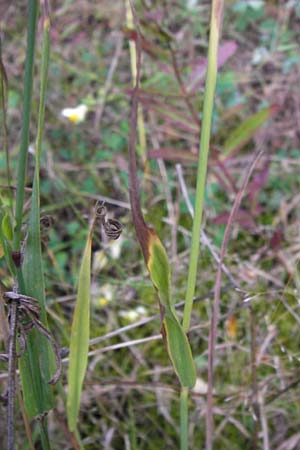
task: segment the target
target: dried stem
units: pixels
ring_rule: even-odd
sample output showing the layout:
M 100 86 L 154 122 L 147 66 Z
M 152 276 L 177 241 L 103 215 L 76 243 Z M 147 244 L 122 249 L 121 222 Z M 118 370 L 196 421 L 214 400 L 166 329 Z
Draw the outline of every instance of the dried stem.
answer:
M 252 436 L 252 450 L 257 450 L 258 446 L 258 435 L 259 427 L 260 411 L 258 401 L 258 395 L 257 372 L 257 365 L 256 356 L 257 352 L 256 339 L 257 335 L 256 334 L 256 328 L 255 317 L 252 305 L 249 305 L 250 325 L 251 352 L 251 373 L 252 395 L 252 405 L 254 422 L 254 426 Z
M 17 315 L 17 305 L 15 302 L 11 302 L 9 306 L 9 329 L 8 352 L 8 395 L 7 418 L 7 440 L 8 450 L 15 450 L 14 435 L 14 425 L 15 403 L 15 396 L 16 388 L 15 384 L 16 370 L 16 346 L 17 324 L 18 320 Z

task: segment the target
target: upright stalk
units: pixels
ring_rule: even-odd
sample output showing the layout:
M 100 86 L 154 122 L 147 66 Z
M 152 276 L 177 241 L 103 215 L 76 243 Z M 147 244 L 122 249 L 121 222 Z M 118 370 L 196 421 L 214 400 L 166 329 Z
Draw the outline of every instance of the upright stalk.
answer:
M 13 248 L 16 252 L 20 250 L 21 238 L 21 232 L 23 213 L 24 196 L 27 165 L 28 144 L 29 138 L 29 131 L 31 111 L 33 80 L 33 71 L 36 36 L 36 27 L 38 11 L 38 0 L 29 0 L 28 24 L 27 33 L 27 45 L 25 67 L 23 98 L 22 125 L 17 179 L 16 203 L 15 216 L 16 224 L 14 232 L 13 244 Z
M 180 399 L 180 419 L 181 417 L 180 424 L 180 449 L 183 450 L 188 450 L 188 391 L 189 393 L 188 388 L 184 387 L 181 388 Z
M 223 0 L 212 0 L 209 43 L 207 68 L 203 112 L 203 117 L 201 131 L 197 176 L 195 207 L 195 212 L 193 224 L 190 256 L 188 274 L 183 323 L 183 327 L 186 332 L 189 328 L 196 282 L 199 253 L 199 240 L 202 222 L 205 189 L 209 148 L 214 98 L 217 74 L 217 61 L 218 47 L 222 18 Z
M 8 353 L 8 397 L 7 420 L 7 444 L 8 450 L 15 450 L 15 441 L 14 432 L 15 422 L 14 418 L 15 408 L 15 395 L 16 387 L 15 383 L 16 375 L 16 357 L 17 359 L 16 350 L 17 322 L 17 305 L 14 301 L 9 308 L 10 315 L 9 324 L 9 330 Z
M 195 211 L 193 223 L 191 246 L 185 302 L 183 322 L 183 328 L 186 333 L 189 329 L 196 282 L 198 264 L 200 235 L 202 222 L 208 158 L 215 90 L 217 75 L 217 64 L 218 46 L 221 29 L 223 6 L 223 0 L 212 0 L 208 54 L 207 68 L 204 99 L 203 112 L 198 163 L 197 176 L 196 195 L 194 211 Z M 181 439 L 181 450 L 188 450 L 188 390 L 184 386 L 181 391 L 180 405 Z
M 140 153 L 142 160 L 144 166 L 146 167 L 147 163 L 146 156 L 146 136 L 144 120 L 143 109 L 141 103 L 138 106 L 137 120 L 138 138 L 140 149 Z M 137 55 L 135 42 L 129 39 L 130 60 L 131 64 L 132 82 L 134 88 L 136 84 L 137 74 Z M 126 19 L 127 25 L 130 30 L 134 29 L 134 23 L 133 16 L 129 0 L 126 0 Z

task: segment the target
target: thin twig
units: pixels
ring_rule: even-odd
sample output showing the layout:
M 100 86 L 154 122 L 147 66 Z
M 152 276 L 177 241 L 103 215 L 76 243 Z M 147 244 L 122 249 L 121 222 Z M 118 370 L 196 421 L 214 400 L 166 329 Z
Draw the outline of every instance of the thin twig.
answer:
M 9 304 L 9 329 L 8 352 L 8 394 L 7 417 L 7 442 L 8 450 L 15 450 L 14 429 L 15 398 L 15 393 L 16 361 L 17 356 L 16 353 L 16 345 L 17 325 L 18 321 L 17 314 L 17 305 L 14 301 Z
M 262 151 L 258 151 L 255 156 L 249 167 L 246 170 L 243 183 L 238 193 L 231 211 L 225 231 L 220 254 L 220 261 L 218 268 L 215 285 L 214 302 L 209 335 L 208 356 L 208 379 L 207 402 L 206 429 L 206 450 L 212 450 L 213 442 L 213 371 L 215 347 L 217 332 L 221 286 L 222 272 L 222 265 L 227 247 L 234 219 L 237 213 L 251 175 L 256 165 L 262 154 Z
M 270 450 L 270 445 L 269 436 L 268 425 L 266 416 L 265 412 L 264 403 L 263 393 L 262 392 L 259 396 L 258 400 L 259 404 L 259 412 L 261 425 L 263 441 L 263 450 Z
M 252 404 L 254 424 L 252 436 L 252 450 L 257 450 L 258 446 L 258 437 L 260 416 L 260 412 L 258 400 L 258 394 L 257 371 L 257 357 L 256 359 L 257 348 L 256 341 L 257 337 L 256 328 L 255 317 L 252 305 L 250 302 L 249 306 L 250 324 L 250 336 L 251 346 L 250 344 L 251 352 L 251 370 L 252 398 Z
M 300 383 L 300 378 L 294 380 L 282 389 L 273 394 L 266 400 L 266 404 L 272 403 L 274 401 L 282 395 L 289 391 L 290 390 L 296 388 Z

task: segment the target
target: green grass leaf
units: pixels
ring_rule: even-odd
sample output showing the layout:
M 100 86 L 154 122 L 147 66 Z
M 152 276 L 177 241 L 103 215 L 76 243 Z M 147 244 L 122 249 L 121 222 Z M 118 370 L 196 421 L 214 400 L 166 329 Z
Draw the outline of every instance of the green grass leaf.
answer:
M 27 413 L 31 418 L 35 416 L 43 413 L 53 408 L 51 388 L 48 383 L 51 377 L 50 373 L 49 346 L 47 339 L 36 330 L 33 330 L 27 338 L 25 354 L 20 358 L 20 371 L 25 405 Z M 32 198 L 32 205 L 29 220 L 27 240 L 23 264 L 23 271 L 26 294 L 38 300 L 41 308 L 41 320 L 47 328 L 45 301 L 44 275 L 43 272 L 40 233 L 40 218 L 39 195 L 39 180 L 36 173 L 33 189 Z
M 47 322 L 45 300 L 45 289 L 41 245 L 40 222 L 40 176 L 39 178 L 42 139 L 44 123 L 45 101 L 50 47 L 49 20 L 44 25 L 41 73 L 40 102 L 39 108 L 35 167 L 33 189 L 31 200 L 31 205 L 23 265 L 23 278 L 22 273 L 18 268 L 19 274 L 18 278 L 20 291 L 38 300 L 41 310 L 40 319 L 47 329 Z M 26 342 L 26 351 L 20 359 L 19 365 L 24 399 L 27 414 L 30 418 L 48 411 L 53 408 L 52 390 L 48 383 L 51 378 L 50 370 L 52 354 L 50 352 L 50 346 L 48 340 L 38 330 L 33 329 L 29 335 Z M 44 450 L 49 448 L 46 430 L 41 434 L 45 437 Z M 16 231 L 15 241 L 18 242 L 20 237 Z M 22 201 L 20 200 L 19 208 L 22 213 Z M 21 225 L 17 222 L 17 228 Z M 19 187 L 22 189 L 22 182 Z
M 70 343 L 70 353 L 68 377 L 67 412 L 69 428 L 75 432 L 80 405 L 80 400 L 83 382 L 87 365 L 90 329 L 90 290 L 91 268 L 91 254 L 92 234 L 93 228 L 92 226 L 88 235 L 79 274 L 78 290 L 77 297 L 73 319 Z

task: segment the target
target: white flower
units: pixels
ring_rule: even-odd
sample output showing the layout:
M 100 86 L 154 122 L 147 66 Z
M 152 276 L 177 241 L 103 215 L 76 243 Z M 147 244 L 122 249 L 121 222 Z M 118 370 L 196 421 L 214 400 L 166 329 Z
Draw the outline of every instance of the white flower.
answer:
M 143 316 L 147 316 L 147 311 L 145 307 L 143 306 L 139 306 L 137 307 L 136 307 L 135 311 L 139 314 L 137 315 Z
M 80 123 L 84 121 L 88 110 L 87 106 L 83 104 L 81 104 L 74 108 L 66 108 L 61 111 L 62 116 L 67 118 L 72 122 L 76 124 Z
M 93 301 L 96 307 L 97 306 L 106 307 L 113 299 L 114 295 L 114 291 L 112 286 L 110 284 L 106 283 L 99 289 L 98 285 L 96 284 L 92 284 L 91 292 L 94 300 Z
M 131 322 L 133 322 L 137 320 L 138 318 L 138 314 L 135 310 L 131 310 L 127 311 L 122 310 L 118 312 L 120 317 L 125 319 Z
M 134 322 L 146 316 L 147 316 L 147 309 L 142 306 L 138 306 L 137 308 L 130 310 L 126 310 L 128 311 L 122 310 L 118 312 L 119 316 L 130 322 Z

